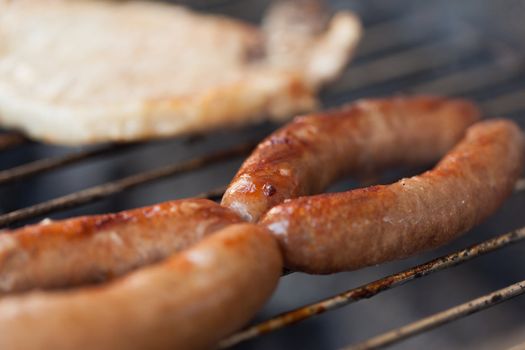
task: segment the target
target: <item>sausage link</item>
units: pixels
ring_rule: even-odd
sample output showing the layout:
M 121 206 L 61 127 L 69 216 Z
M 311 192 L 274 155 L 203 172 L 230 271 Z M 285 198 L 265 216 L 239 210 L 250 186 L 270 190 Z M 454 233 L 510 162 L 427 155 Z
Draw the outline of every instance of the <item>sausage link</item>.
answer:
M 118 349 L 203 349 L 210 348 L 225 336 L 242 326 L 262 305 L 271 294 L 279 279 L 282 269 L 282 260 L 278 245 L 266 229 L 252 224 L 236 224 L 228 227 L 208 237 L 193 247 L 156 265 L 144 268 L 104 286 L 87 287 L 59 292 L 31 292 L 18 296 L 7 296 L 0 300 L 0 348 L 22 350 L 52 349 L 56 350 L 85 349 L 109 350 Z
M 432 97 L 399 97 L 395 98 L 363 100 L 337 110 L 296 118 L 293 122 L 278 130 L 263 141 L 241 167 L 223 197 L 222 204 L 237 212 L 245 220 L 255 222 L 269 209 L 287 199 L 319 193 L 340 176 L 347 174 L 364 174 L 394 165 L 414 166 L 430 164 L 441 157 L 461 139 L 467 127 L 479 118 L 479 111 L 473 104 L 464 100 Z
M 403 179 L 391 185 L 377 186 L 340 193 L 298 198 L 272 208 L 260 222 L 272 231 L 284 250 L 285 264 L 288 268 L 313 273 L 328 273 L 359 268 L 409 256 L 422 251 L 440 246 L 467 231 L 493 213 L 511 193 L 524 165 L 524 136 L 514 123 L 504 120 L 496 120 L 479 123 L 469 128 L 466 137 L 432 170 L 411 178 Z
M 205 199 L 188 199 L 168 202 L 148 207 L 121 212 L 116 214 L 89 216 L 28 226 L 14 231 L 5 231 L 0 234 L 0 293 L 25 291 L 34 288 L 57 288 L 101 281 L 117 276 L 137 267 L 158 261 L 196 242 L 206 235 L 230 224 L 240 222 L 237 215 L 213 202 Z

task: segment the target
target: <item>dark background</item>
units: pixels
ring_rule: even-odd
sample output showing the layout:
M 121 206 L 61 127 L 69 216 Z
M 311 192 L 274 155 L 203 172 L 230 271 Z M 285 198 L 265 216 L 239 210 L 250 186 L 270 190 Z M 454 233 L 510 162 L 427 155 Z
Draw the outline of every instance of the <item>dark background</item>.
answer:
M 525 78 L 523 51 L 525 44 L 524 1 L 512 0 L 501 1 L 479 0 L 462 1 L 373 0 L 331 1 L 335 9 L 351 8 L 360 15 L 365 26 L 365 34 L 355 59 L 340 79 L 322 92 L 324 106 L 331 107 L 359 98 L 404 93 L 434 93 L 472 98 L 479 102 L 487 116 L 501 115 L 512 118 L 525 128 Z M 519 244 L 480 258 L 458 267 L 424 278 L 358 303 L 323 315 L 244 344 L 238 349 L 335 349 L 416 320 L 525 278 L 525 244 Z M 85 161 L 63 169 L 16 183 L 0 187 L 0 214 L 112 180 L 187 159 L 248 140 L 259 139 L 274 129 L 276 125 L 264 124 L 233 131 L 221 131 L 205 137 L 157 141 L 115 154 Z M 485 223 L 454 243 L 439 250 L 410 259 L 352 272 L 326 276 L 311 276 L 297 273 L 283 278 L 275 295 L 257 318 L 262 319 L 324 298 L 441 255 L 525 225 L 525 195 L 524 191 L 513 195 L 499 212 Z M 525 341 L 525 296 L 416 337 L 392 347 L 398 349 L 504 349 Z M 76 209 L 48 215 L 54 218 L 120 210 L 177 198 L 189 197 L 228 183 L 241 162 L 240 158 L 198 171 L 149 184 Z M 225 0 L 184 2 L 202 11 L 226 14 L 254 22 L 259 22 L 268 1 Z M 4 169 L 38 159 L 73 152 L 77 149 L 28 144 L 0 154 L 0 167 Z M 340 190 L 356 186 L 355 182 L 348 180 L 335 185 L 331 190 Z M 390 182 L 407 172 L 391 172 L 380 181 Z

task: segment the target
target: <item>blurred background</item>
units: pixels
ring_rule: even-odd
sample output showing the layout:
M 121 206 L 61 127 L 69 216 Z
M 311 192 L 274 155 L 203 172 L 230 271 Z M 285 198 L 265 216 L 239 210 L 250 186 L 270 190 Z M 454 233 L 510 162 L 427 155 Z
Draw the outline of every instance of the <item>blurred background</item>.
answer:
M 324 107 L 332 107 L 360 98 L 405 93 L 427 93 L 467 97 L 478 101 L 487 116 L 504 116 L 514 119 L 525 129 L 525 24 L 525 1 L 517 0 L 493 1 L 489 0 L 356 0 L 352 1 L 329 1 L 334 9 L 349 8 L 358 13 L 366 28 L 355 59 L 341 77 L 322 92 Z M 476 259 L 466 264 L 418 280 L 375 297 L 313 318 L 282 330 L 239 345 L 237 349 L 336 349 L 408 323 L 521 280 L 525 278 L 525 243 L 518 244 Z M 250 140 L 258 140 L 279 126 L 267 123 L 238 130 L 217 132 L 206 136 L 149 142 L 88 159 L 61 169 L 0 186 L 0 215 L 97 185 L 186 160 Z M 414 258 L 358 271 L 327 276 L 312 276 L 296 273 L 283 277 L 275 295 L 258 316 L 257 321 L 333 295 L 362 284 L 525 225 L 525 190 L 514 194 L 501 210 L 484 224 L 449 246 Z M 398 344 L 392 349 L 506 349 L 525 341 L 525 297 L 521 297 Z M 45 215 L 54 218 L 121 210 L 177 198 L 189 197 L 228 184 L 243 159 L 235 158 L 194 171 L 148 183 L 69 210 L 58 211 Z M 230 0 L 188 0 L 183 3 L 200 11 L 223 14 L 258 23 L 270 1 Z M 37 160 L 82 151 L 78 148 L 62 148 L 30 143 L 0 153 L 0 167 L 5 169 Z M 421 170 L 391 172 L 373 181 L 386 183 Z M 349 178 L 329 190 L 337 191 L 360 185 Z M 16 223 L 12 226 L 38 221 L 40 217 Z

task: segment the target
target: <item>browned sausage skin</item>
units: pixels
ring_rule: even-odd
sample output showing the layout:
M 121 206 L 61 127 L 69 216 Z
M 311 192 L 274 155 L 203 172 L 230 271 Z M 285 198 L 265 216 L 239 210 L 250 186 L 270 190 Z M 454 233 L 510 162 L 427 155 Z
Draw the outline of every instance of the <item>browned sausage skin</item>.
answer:
M 363 100 L 336 110 L 300 117 L 269 136 L 242 165 L 223 197 L 222 204 L 237 212 L 245 220 L 255 222 L 269 209 L 287 199 L 318 193 L 342 175 L 365 173 L 394 165 L 424 165 L 436 161 L 460 140 L 466 128 L 479 118 L 479 111 L 473 104 L 464 100 L 422 96 Z
M 282 269 L 282 259 L 277 242 L 265 228 L 251 224 L 236 224 L 228 227 L 206 238 L 195 246 L 160 263 L 134 272 L 128 276 L 99 287 L 88 287 L 58 292 L 32 292 L 19 296 L 8 296 L 0 299 L 0 348 L 23 350 L 52 349 L 56 350 L 83 349 L 111 350 L 118 349 L 209 349 L 221 339 L 247 322 L 271 294 L 279 279 Z
M 240 223 L 240 218 L 229 210 L 211 201 L 203 199 L 184 199 L 113 214 L 88 216 L 28 226 L 17 230 L 5 231 L 0 234 L 0 293 L 25 291 L 34 288 L 55 288 L 105 280 L 110 277 L 120 275 L 134 268 L 155 262 L 191 245 L 206 235 L 233 223 Z
M 418 252 L 439 246 L 455 238 L 479 223 L 496 210 L 510 193 L 524 166 L 524 137 L 519 128 L 512 122 L 504 120 L 495 120 L 476 124 L 469 129 L 465 138 L 432 170 L 415 177 L 401 180 L 391 185 L 377 186 L 340 193 L 298 198 L 272 208 L 260 222 L 272 231 L 284 250 L 285 264 L 288 268 L 313 273 L 328 273 L 359 268 L 409 256 Z

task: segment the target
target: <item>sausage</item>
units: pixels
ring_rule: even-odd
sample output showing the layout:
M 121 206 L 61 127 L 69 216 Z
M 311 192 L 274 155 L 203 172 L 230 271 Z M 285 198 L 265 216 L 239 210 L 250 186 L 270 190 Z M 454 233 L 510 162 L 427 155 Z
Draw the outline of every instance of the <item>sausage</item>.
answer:
M 469 128 L 465 138 L 431 170 L 415 177 L 403 179 L 393 184 L 369 187 L 346 192 L 305 197 L 291 200 L 273 208 L 262 218 L 261 224 L 269 228 L 279 241 L 284 252 L 285 264 L 289 269 L 322 274 L 355 269 L 409 256 L 447 243 L 478 224 L 495 211 L 510 194 L 524 166 L 524 138 L 522 132 L 513 122 L 504 120 L 481 122 Z
M 319 193 L 335 180 L 346 174 L 365 174 L 395 165 L 416 166 L 430 164 L 436 161 L 464 136 L 465 129 L 479 118 L 479 110 L 466 100 L 419 96 L 364 100 L 332 111 L 300 117 L 271 135 L 261 143 L 244 163 L 229 186 L 222 200 L 222 204 L 238 213 L 245 220 L 255 222 L 269 209 L 287 199 Z
M 6 296 L 0 300 L 0 348 L 21 350 L 52 349 L 56 350 L 83 349 L 112 350 L 117 349 L 204 349 L 212 346 L 248 321 L 272 293 L 282 272 L 282 259 L 278 245 L 266 229 L 252 224 L 235 224 L 209 236 L 193 247 L 152 266 L 146 267 L 107 284 L 63 291 L 31 292 L 16 296 Z
M 241 222 L 237 215 L 215 203 L 204 199 L 187 199 L 168 202 L 143 208 L 126 211 L 115 214 L 88 216 L 53 222 L 46 222 L 11 231 L 5 231 L 0 234 L 0 293 L 25 291 L 34 288 L 57 288 L 102 281 L 122 274 L 137 267 L 158 261 L 196 242 L 206 235 L 233 223 Z

